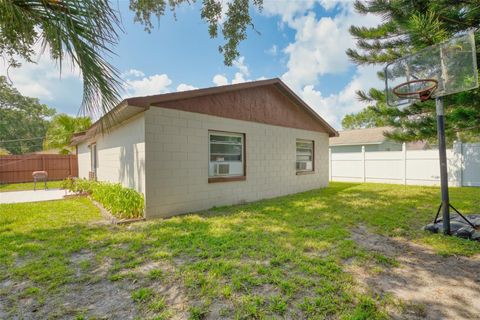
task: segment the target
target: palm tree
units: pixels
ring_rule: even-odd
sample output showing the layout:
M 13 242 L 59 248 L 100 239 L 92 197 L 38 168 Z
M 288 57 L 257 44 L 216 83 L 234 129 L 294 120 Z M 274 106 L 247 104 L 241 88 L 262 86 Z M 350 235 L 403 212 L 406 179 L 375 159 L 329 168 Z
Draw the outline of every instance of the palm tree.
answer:
M 72 151 L 68 147 L 72 138 L 73 134 L 87 130 L 91 125 L 91 121 L 89 117 L 72 117 L 68 115 L 64 114 L 59 114 L 54 116 L 51 122 L 47 131 L 46 136 L 44 143 L 44 150 L 53 149 L 59 149 L 61 154 L 68 154 Z
M 119 26 L 119 22 L 116 12 L 112 9 L 108 0 L 0 0 L 0 55 L 12 66 L 18 66 L 17 56 L 31 62 L 35 53 L 34 46 L 40 44 L 43 51 L 47 50 L 51 58 L 55 60 L 61 68 L 65 58 L 72 61 L 81 71 L 83 82 L 83 90 L 82 113 L 97 117 L 103 115 L 119 102 L 122 83 L 117 70 L 103 56 L 114 53 L 110 48 L 117 43 L 118 37 L 116 30 Z
M 115 53 L 110 49 L 118 42 L 117 30 L 121 30 L 119 13 L 111 7 L 110 0 L 0 0 L 0 57 L 14 67 L 19 66 L 18 57 L 33 63 L 32 57 L 35 53 L 35 46 L 40 44 L 43 51 L 48 51 L 51 58 L 59 63 L 60 69 L 65 58 L 72 61 L 80 70 L 83 78 L 83 97 L 81 113 L 98 119 L 119 103 L 123 84 L 118 71 L 104 57 Z M 222 0 L 203 0 L 200 18 L 207 24 L 210 37 L 216 38 L 220 30 L 225 41 L 224 45 L 219 46 L 219 50 L 224 56 L 224 64 L 231 65 L 239 57 L 238 44 L 247 38 L 247 26 L 254 28 L 250 14 L 251 6 L 262 10 L 263 0 L 234 0 L 227 2 L 225 16 L 222 16 Z M 194 0 L 130 0 L 130 8 L 135 14 L 134 21 L 144 25 L 146 31 L 150 32 L 153 27 L 152 18 L 160 19 L 165 13 L 168 6 L 173 13 L 180 6 L 197 2 Z M 99 124 L 103 127 L 103 121 Z
M 10 152 L 9 151 L 5 149 L 0 147 L 0 156 L 5 155 L 10 155 Z

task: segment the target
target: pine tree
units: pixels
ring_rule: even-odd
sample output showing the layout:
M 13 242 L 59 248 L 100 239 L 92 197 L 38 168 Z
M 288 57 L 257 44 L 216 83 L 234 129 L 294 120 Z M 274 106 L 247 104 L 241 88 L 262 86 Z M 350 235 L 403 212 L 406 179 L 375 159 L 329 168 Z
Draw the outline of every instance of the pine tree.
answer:
M 362 14 L 374 14 L 382 17 L 384 22 L 372 28 L 352 26 L 349 31 L 357 40 L 357 48 L 347 50 L 347 54 L 357 65 L 374 65 L 383 66 L 387 63 L 405 55 L 413 53 L 425 47 L 439 43 L 468 30 L 473 30 L 477 31 L 480 27 L 480 4 L 478 0 L 378 0 L 364 1 L 356 0 L 355 9 Z M 411 141 L 435 138 L 436 134 L 435 103 L 430 100 L 426 102 L 413 104 L 401 110 L 396 108 L 386 108 L 385 99 L 383 89 L 373 88 L 366 92 L 358 92 L 359 99 L 374 104 L 368 109 L 377 113 L 379 118 L 388 120 L 388 124 L 396 128 L 394 132 L 387 134 L 391 138 L 398 141 Z M 470 139 L 475 139 L 480 136 L 480 90 L 478 89 L 445 97 L 447 137 L 451 140 L 464 136 Z M 480 50 L 477 45 L 477 63 L 480 67 Z M 475 32 L 476 43 L 480 44 L 480 32 Z

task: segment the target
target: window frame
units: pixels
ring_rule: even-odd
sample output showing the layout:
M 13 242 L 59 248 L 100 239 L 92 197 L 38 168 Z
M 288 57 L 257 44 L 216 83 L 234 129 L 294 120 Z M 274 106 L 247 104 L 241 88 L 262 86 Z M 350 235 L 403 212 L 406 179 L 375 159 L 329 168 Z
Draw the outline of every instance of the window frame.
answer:
M 242 181 L 246 180 L 247 161 L 246 154 L 246 134 L 244 133 L 227 131 L 210 129 L 208 131 L 208 160 L 207 164 L 208 170 L 208 183 L 226 182 L 237 181 Z M 211 147 L 210 136 L 212 135 L 238 136 L 240 136 L 242 140 L 242 169 L 243 173 L 240 175 L 216 176 L 210 176 L 211 152 Z
M 299 138 L 298 137 L 295 141 L 295 165 L 296 175 L 300 175 L 309 174 L 315 173 L 315 140 Z M 312 149 L 311 157 L 312 157 L 311 161 L 312 165 L 312 169 L 304 170 L 302 170 L 296 169 L 298 152 L 297 149 L 297 144 L 298 142 L 302 142 L 311 143 Z
M 94 179 L 97 180 L 97 176 L 98 160 L 98 153 L 97 144 L 98 143 L 94 142 L 89 145 L 90 151 L 90 172 L 92 172 L 94 176 Z

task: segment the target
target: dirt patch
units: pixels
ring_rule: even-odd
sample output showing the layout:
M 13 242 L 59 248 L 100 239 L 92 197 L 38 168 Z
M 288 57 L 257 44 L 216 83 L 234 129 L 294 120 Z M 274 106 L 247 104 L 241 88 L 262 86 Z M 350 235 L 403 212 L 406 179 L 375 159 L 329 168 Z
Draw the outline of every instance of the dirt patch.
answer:
M 137 287 L 130 282 L 124 281 L 113 282 L 106 280 L 101 280 L 94 283 L 89 283 L 77 285 L 77 284 L 68 285 L 62 293 L 49 298 L 49 302 L 41 310 L 37 315 L 38 318 L 46 318 L 55 313 L 61 313 L 61 317 L 76 316 L 80 314 L 84 314 L 90 318 L 105 318 L 108 314 L 107 318 L 112 319 L 135 319 L 138 315 L 137 305 L 131 300 L 131 292 Z
M 402 314 L 392 314 L 393 318 L 410 319 L 477 319 L 480 314 L 480 257 L 469 258 L 463 257 L 442 257 L 423 246 L 411 243 L 403 239 L 386 237 L 371 233 L 364 227 L 360 227 L 352 231 L 352 238 L 360 246 L 370 251 L 377 252 L 389 257 L 395 258 L 399 265 L 373 274 L 369 266 L 361 265 L 350 265 L 348 271 L 354 274 L 355 278 L 362 285 L 365 290 L 372 290 L 380 295 L 392 294 L 404 303 Z
M 154 297 L 164 297 L 171 319 L 184 319 L 188 317 L 188 309 L 191 303 L 182 285 L 172 277 L 175 266 L 164 261 L 160 262 L 148 262 L 133 269 L 121 270 L 120 275 L 124 271 L 136 274 L 135 279 L 127 278 L 115 281 L 109 280 L 110 271 L 113 266 L 111 259 L 105 259 L 98 261 L 95 254 L 87 249 L 73 254 L 69 259 L 74 272 L 73 278 L 66 284 L 57 290 L 48 293 L 42 298 L 36 295 L 24 296 L 25 289 L 32 286 L 29 280 L 20 282 L 10 279 L 4 279 L 0 281 L 0 319 L 48 319 L 52 318 L 67 319 L 75 319 L 79 316 L 98 319 L 138 319 L 149 318 L 155 315 L 147 309 L 148 302 L 135 302 L 132 298 L 132 293 L 142 288 L 150 288 L 154 293 Z M 154 270 L 161 270 L 165 276 L 160 279 L 155 279 L 148 275 Z

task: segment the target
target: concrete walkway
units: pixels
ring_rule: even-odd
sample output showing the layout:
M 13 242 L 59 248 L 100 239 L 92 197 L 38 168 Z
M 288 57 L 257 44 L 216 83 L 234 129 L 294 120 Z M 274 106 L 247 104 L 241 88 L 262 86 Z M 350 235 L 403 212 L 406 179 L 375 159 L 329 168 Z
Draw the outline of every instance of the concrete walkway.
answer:
M 0 204 L 13 203 L 37 202 L 42 201 L 57 200 L 62 199 L 66 192 L 65 190 L 57 189 L 50 189 L 46 190 L 39 190 L 35 191 L 31 190 L 25 191 L 20 191 L 0 192 Z

